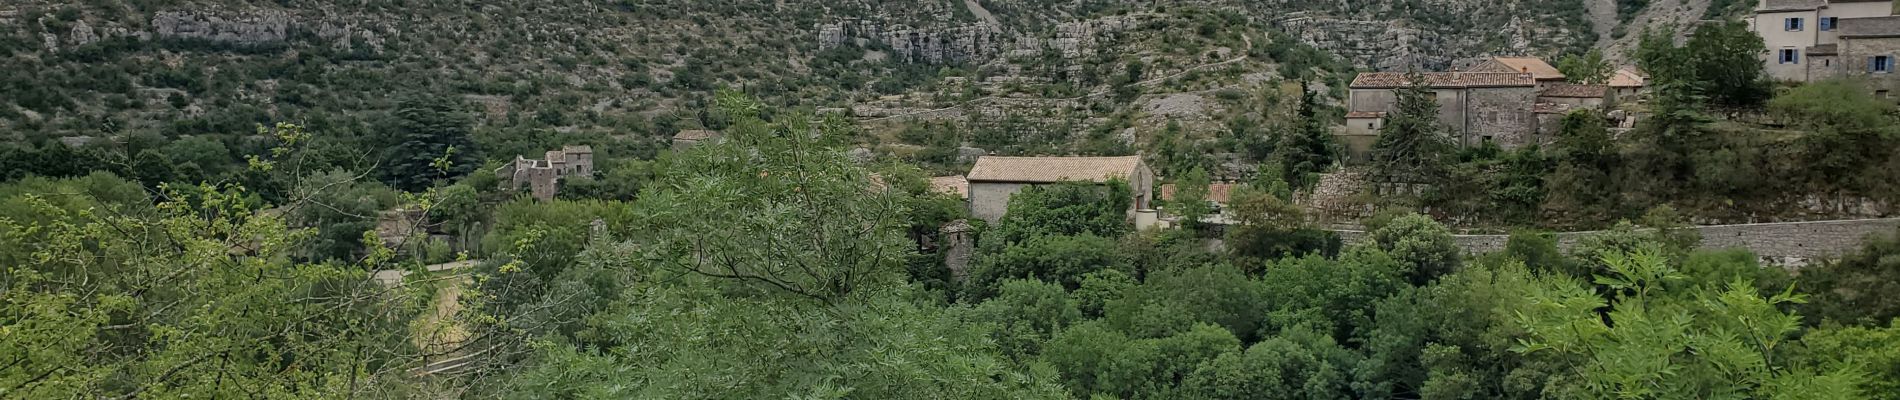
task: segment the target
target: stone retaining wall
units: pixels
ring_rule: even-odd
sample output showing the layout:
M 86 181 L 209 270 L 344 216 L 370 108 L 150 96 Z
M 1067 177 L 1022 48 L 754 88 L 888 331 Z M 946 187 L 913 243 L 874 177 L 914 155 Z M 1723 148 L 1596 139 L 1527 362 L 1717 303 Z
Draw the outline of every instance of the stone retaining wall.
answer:
M 1859 248 L 1865 237 L 1878 233 L 1893 233 L 1900 228 L 1900 218 L 1870 219 L 1696 226 L 1702 237 L 1701 247 L 1707 249 L 1745 248 L 1766 259 L 1799 262 L 1836 257 Z M 1485 253 L 1504 249 L 1509 235 L 1453 235 L 1457 245 L 1469 253 Z M 1584 231 L 1555 233 L 1559 247 L 1567 249 L 1575 245 L 1581 238 L 1596 234 L 1602 231 Z M 1346 245 L 1366 239 L 1366 232 L 1355 230 L 1335 230 Z

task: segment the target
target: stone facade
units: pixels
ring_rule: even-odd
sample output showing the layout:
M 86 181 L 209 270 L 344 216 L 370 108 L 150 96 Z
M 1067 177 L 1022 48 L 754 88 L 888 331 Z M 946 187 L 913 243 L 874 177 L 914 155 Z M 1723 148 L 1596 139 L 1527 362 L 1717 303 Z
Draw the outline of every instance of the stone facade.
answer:
M 1454 142 L 1464 146 L 1473 146 L 1489 141 L 1510 148 L 1534 143 L 1536 120 L 1531 110 L 1538 97 L 1536 84 L 1529 74 L 1441 72 L 1420 74 L 1428 83 L 1439 106 L 1438 119 Z M 1397 90 L 1404 85 L 1384 82 L 1382 78 L 1362 74 L 1349 88 L 1348 115 L 1367 115 L 1371 113 L 1389 113 L 1397 110 Z M 1356 127 L 1348 127 L 1348 134 Z
M 1695 226 L 1702 238 L 1701 249 L 1747 249 L 1765 259 L 1799 265 L 1806 262 L 1837 257 L 1856 250 L 1868 235 L 1881 234 L 1895 234 L 1900 227 L 1900 218 L 1844 220 Z M 1502 250 L 1508 241 L 1509 235 L 1454 235 L 1454 240 L 1464 252 L 1476 254 Z M 1574 246 L 1582 239 L 1603 231 L 1554 233 L 1560 248 L 1568 249 Z M 1354 230 L 1336 230 L 1343 242 L 1349 244 L 1367 240 L 1366 232 Z
M 1860 79 L 1880 97 L 1893 99 L 1895 90 L 1900 90 L 1900 75 L 1896 75 L 1895 70 L 1900 70 L 1900 30 L 1896 30 L 1894 36 L 1845 37 L 1839 47 L 1839 60 L 1832 73 L 1842 76 Z M 1872 64 L 1876 58 L 1886 58 L 1888 67 L 1885 71 L 1876 71 Z M 1900 17 L 1890 17 L 1895 19 L 1900 23 Z
M 959 219 L 950 222 L 939 229 L 942 242 L 940 249 L 945 259 L 945 264 L 951 274 L 952 282 L 961 283 L 967 281 L 970 266 L 975 246 L 974 228 L 965 220 Z
M 526 159 L 518 155 L 514 162 L 495 171 L 505 189 L 518 190 L 525 186 L 529 188 L 533 197 L 542 201 L 552 200 L 557 193 L 559 180 L 570 177 L 591 178 L 594 171 L 591 146 L 565 146 L 560 150 L 547 151 L 544 159 Z
M 1773 79 L 1804 82 L 1826 79 L 1837 76 L 1843 71 L 1853 71 L 1857 65 L 1856 58 L 1848 56 L 1844 47 L 1857 40 L 1848 25 L 1861 25 L 1883 31 L 1892 30 L 1880 24 L 1866 24 L 1855 20 L 1884 18 L 1892 15 L 1892 1 L 1840 0 L 1760 0 L 1750 21 L 1750 29 L 1762 37 L 1767 52 L 1762 57 L 1765 72 Z M 1865 64 L 1866 60 L 1859 60 L 1858 64 Z

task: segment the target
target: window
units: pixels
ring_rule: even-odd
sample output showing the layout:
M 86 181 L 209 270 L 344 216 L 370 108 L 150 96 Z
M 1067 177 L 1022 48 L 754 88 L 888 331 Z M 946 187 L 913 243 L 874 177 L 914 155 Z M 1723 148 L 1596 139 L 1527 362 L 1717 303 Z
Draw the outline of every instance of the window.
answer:
M 1892 56 L 1874 56 L 1869 58 L 1869 71 L 1879 73 L 1888 73 L 1892 71 L 1893 65 Z
M 1799 54 L 1797 50 L 1792 48 L 1785 48 L 1779 50 L 1779 64 L 1799 64 Z
M 1374 123 L 1372 122 L 1368 122 L 1367 124 L 1367 128 L 1370 129 L 1374 129 Z
M 1803 18 L 1786 18 L 1784 21 L 1784 27 L 1785 31 L 1803 31 Z
M 1889 96 L 1889 90 L 1876 90 L 1874 93 L 1877 98 L 1881 98 L 1883 99 Z
M 1818 19 L 1819 27 L 1818 27 L 1820 31 L 1833 31 L 1837 24 L 1838 17 L 1823 17 Z
M 1831 66 L 1831 59 L 1824 59 L 1824 66 Z

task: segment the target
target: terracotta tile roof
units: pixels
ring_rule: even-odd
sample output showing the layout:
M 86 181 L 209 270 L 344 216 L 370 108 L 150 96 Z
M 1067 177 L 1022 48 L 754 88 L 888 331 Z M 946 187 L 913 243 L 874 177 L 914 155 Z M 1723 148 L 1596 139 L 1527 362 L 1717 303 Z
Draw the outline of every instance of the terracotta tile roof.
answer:
M 1532 74 L 1535 80 L 1562 80 L 1566 77 L 1556 68 L 1542 59 L 1534 57 L 1494 57 L 1486 62 L 1478 64 L 1466 70 L 1469 72 L 1504 72 L 1527 73 Z
M 1531 74 L 1503 72 L 1424 72 L 1419 74 L 1428 86 L 1435 88 L 1502 87 L 1536 86 Z M 1349 86 L 1353 88 L 1395 88 L 1408 86 L 1407 73 L 1391 72 L 1369 72 L 1359 74 Z
M 1352 119 L 1377 118 L 1383 118 L 1386 114 L 1385 112 L 1369 111 L 1353 111 L 1346 114 L 1345 118 Z
M 1538 96 L 1543 97 L 1574 98 L 1603 98 L 1607 94 L 1608 86 L 1602 85 L 1560 84 L 1552 84 L 1543 90 Z
M 1882 17 L 1854 18 L 1843 18 L 1839 20 L 1837 28 L 1840 37 L 1900 37 L 1900 16 L 1886 16 Z
M 1625 67 L 1619 69 L 1612 74 L 1607 85 L 1618 88 L 1641 87 L 1646 86 L 1646 78 L 1633 68 Z
M 1838 55 L 1838 44 L 1828 43 L 1830 44 L 1820 44 L 1806 48 L 1805 53 L 1810 56 L 1819 55 Z
M 1233 183 L 1211 183 L 1208 187 L 1207 200 L 1216 203 L 1225 204 L 1230 201 L 1232 191 L 1238 185 Z M 1175 195 L 1176 185 L 1172 183 L 1161 185 L 1161 199 L 1165 201 L 1173 201 Z
M 720 133 L 716 131 L 706 130 L 682 130 L 673 136 L 673 140 L 704 140 L 719 137 Z
M 940 176 L 930 178 L 930 182 L 932 191 L 940 193 L 952 194 L 956 195 L 960 198 L 968 198 L 968 182 L 964 176 Z
M 1758 12 L 1795 11 L 1806 11 L 1815 10 L 1826 4 L 1826 0 L 1764 0 L 1756 10 Z
M 967 176 L 967 181 L 1049 183 L 1064 181 L 1104 182 L 1112 178 L 1129 179 L 1141 164 L 1140 156 L 1108 157 L 1011 157 L 983 156 L 978 159 Z

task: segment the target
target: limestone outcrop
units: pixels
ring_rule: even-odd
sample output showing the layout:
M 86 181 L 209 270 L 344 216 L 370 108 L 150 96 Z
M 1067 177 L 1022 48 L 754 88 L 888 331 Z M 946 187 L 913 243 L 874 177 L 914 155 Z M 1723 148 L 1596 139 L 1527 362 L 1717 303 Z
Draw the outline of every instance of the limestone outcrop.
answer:
M 155 13 L 152 18 L 151 27 L 158 38 L 200 40 L 234 44 L 255 45 L 288 41 L 294 21 L 288 12 L 276 10 L 258 10 L 247 12 L 234 12 L 168 11 Z

